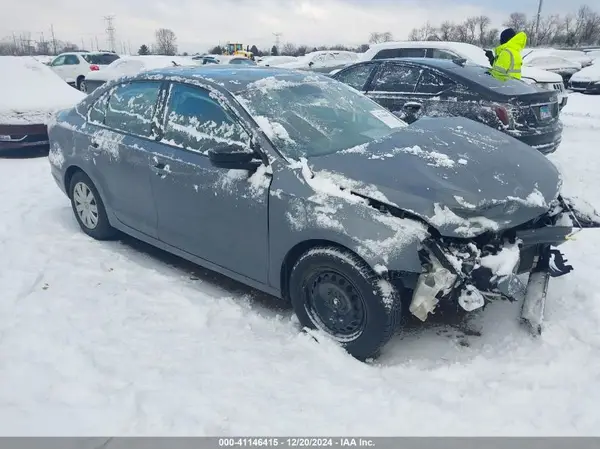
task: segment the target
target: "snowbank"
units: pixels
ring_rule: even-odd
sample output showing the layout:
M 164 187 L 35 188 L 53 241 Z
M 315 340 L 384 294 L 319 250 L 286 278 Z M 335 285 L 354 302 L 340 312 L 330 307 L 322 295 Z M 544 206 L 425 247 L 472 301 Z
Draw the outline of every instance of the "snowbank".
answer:
M 31 57 L 1 56 L 0 61 L 1 84 L 0 82 L 0 124 L 32 124 L 47 123 L 51 115 L 58 110 L 71 107 L 86 96 L 82 93 L 69 86 L 48 67 Z

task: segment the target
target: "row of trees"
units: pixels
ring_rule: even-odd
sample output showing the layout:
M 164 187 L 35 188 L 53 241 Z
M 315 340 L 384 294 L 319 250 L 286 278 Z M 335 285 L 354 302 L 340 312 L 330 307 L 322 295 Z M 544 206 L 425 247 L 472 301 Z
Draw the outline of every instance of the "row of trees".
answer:
M 520 12 L 513 12 L 503 24 L 504 27 L 509 27 L 519 31 L 525 31 L 529 37 L 529 46 L 557 46 L 576 47 L 574 46 L 600 44 L 600 14 L 588 6 L 583 5 L 579 8 L 576 14 L 570 14 L 565 16 L 555 15 L 541 16 L 538 24 L 537 17 L 529 17 L 525 14 Z M 423 27 L 413 29 L 409 36 L 409 40 L 432 40 L 465 42 L 486 47 L 498 45 L 500 30 L 491 27 L 491 19 L 486 16 L 477 16 L 468 18 L 459 24 L 447 21 L 438 26 L 434 26 L 427 22 Z

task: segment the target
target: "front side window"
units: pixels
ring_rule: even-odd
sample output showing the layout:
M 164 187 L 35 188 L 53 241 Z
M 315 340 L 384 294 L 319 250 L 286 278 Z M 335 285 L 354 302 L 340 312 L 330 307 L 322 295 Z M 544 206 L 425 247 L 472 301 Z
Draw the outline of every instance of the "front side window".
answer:
M 162 83 L 155 81 L 140 81 L 123 84 L 113 90 L 109 100 L 104 122 L 107 127 L 144 137 L 152 137 L 152 120 L 154 116 L 155 110 L 160 89 Z
M 334 76 L 335 79 L 348 85 L 360 91 L 364 90 L 365 85 L 371 73 L 377 64 L 372 63 L 370 64 L 363 64 L 351 67 L 339 73 Z
M 328 78 L 309 75 L 302 78 L 289 78 L 285 76 L 269 77 L 249 84 L 245 90 L 235 96 L 251 114 L 256 122 L 273 143 L 283 154 L 294 159 L 331 154 L 387 137 L 406 126 L 404 122 L 373 101 L 344 84 Z
M 64 56 L 59 56 L 52 61 L 51 66 L 59 66 L 64 65 L 66 56 L 62 55 Z
M 217 143 L 241 143 L 247 145 L 250 139 L 248 135 L 221 105 L 216 99 L 212 98 L 207 90 L 185 84 L 176 83 L 172 85 L 167 105 L 167 113 L 163 140 L 167 143 L 193 151 L 205 152 Z
M 75 65 L 79 64 L 79 58 L 75 55 L 67 55 L 65 58 L 65 60 L 64 64 L 69 65 Z
M 388 63 L 380 69 L 372 83 L 371 91 L 374 91 L 408 93 L 413 93 L 421 72 L 418 68 L 413 66 L 394 63 Z
M 426 48 L 395 48 L 393 49 L 384 49 L 378 52 L 373 59 L 384 59 L 403 58 L 426 57 Z

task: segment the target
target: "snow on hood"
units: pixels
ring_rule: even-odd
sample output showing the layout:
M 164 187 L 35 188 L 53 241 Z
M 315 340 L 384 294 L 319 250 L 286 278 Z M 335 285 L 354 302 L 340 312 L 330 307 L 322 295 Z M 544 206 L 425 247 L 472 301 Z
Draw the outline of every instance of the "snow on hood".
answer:
M 583 69 L 576 73 L 571 77 L 571 81 L 580 82 L 595 82 L 600 81 L 600 63 L 596 63 Z
M 2 56 L 0 60 L 0 71 L 2 79 L 0 86 L 0 124 L 46 124 L 56 111 L 72 107 L 86 96 L 82 93 L 71 87 L 58 76 L 47 66 L 41 63 L 32 57 Z
M 385 139 L 331 155 L 309 158 L 307 163 L 315 178 L 325 177 L 344 189 L 344 195 L 354 192 L 412 213 L 427 222 L 444 235 L 451 237 L 473 237 L 487 231 L 498 231 L 522 224 L 546 212 L 549 203 L 557 197 L 561 186 L 561 179 L 556 167 L 540 153 L 515 139 L 479 123 L 460 118 L 422 119 Z

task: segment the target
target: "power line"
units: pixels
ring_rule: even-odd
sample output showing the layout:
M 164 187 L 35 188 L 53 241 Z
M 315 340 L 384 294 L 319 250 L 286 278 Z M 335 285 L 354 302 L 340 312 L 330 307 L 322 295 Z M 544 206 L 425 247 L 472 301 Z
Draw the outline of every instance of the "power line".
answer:
M 280 43 L 280 38 L 282 34 L 281 32 L 276 32 L 272 34 L 275 36 L 275 46 L 279 51 Z

